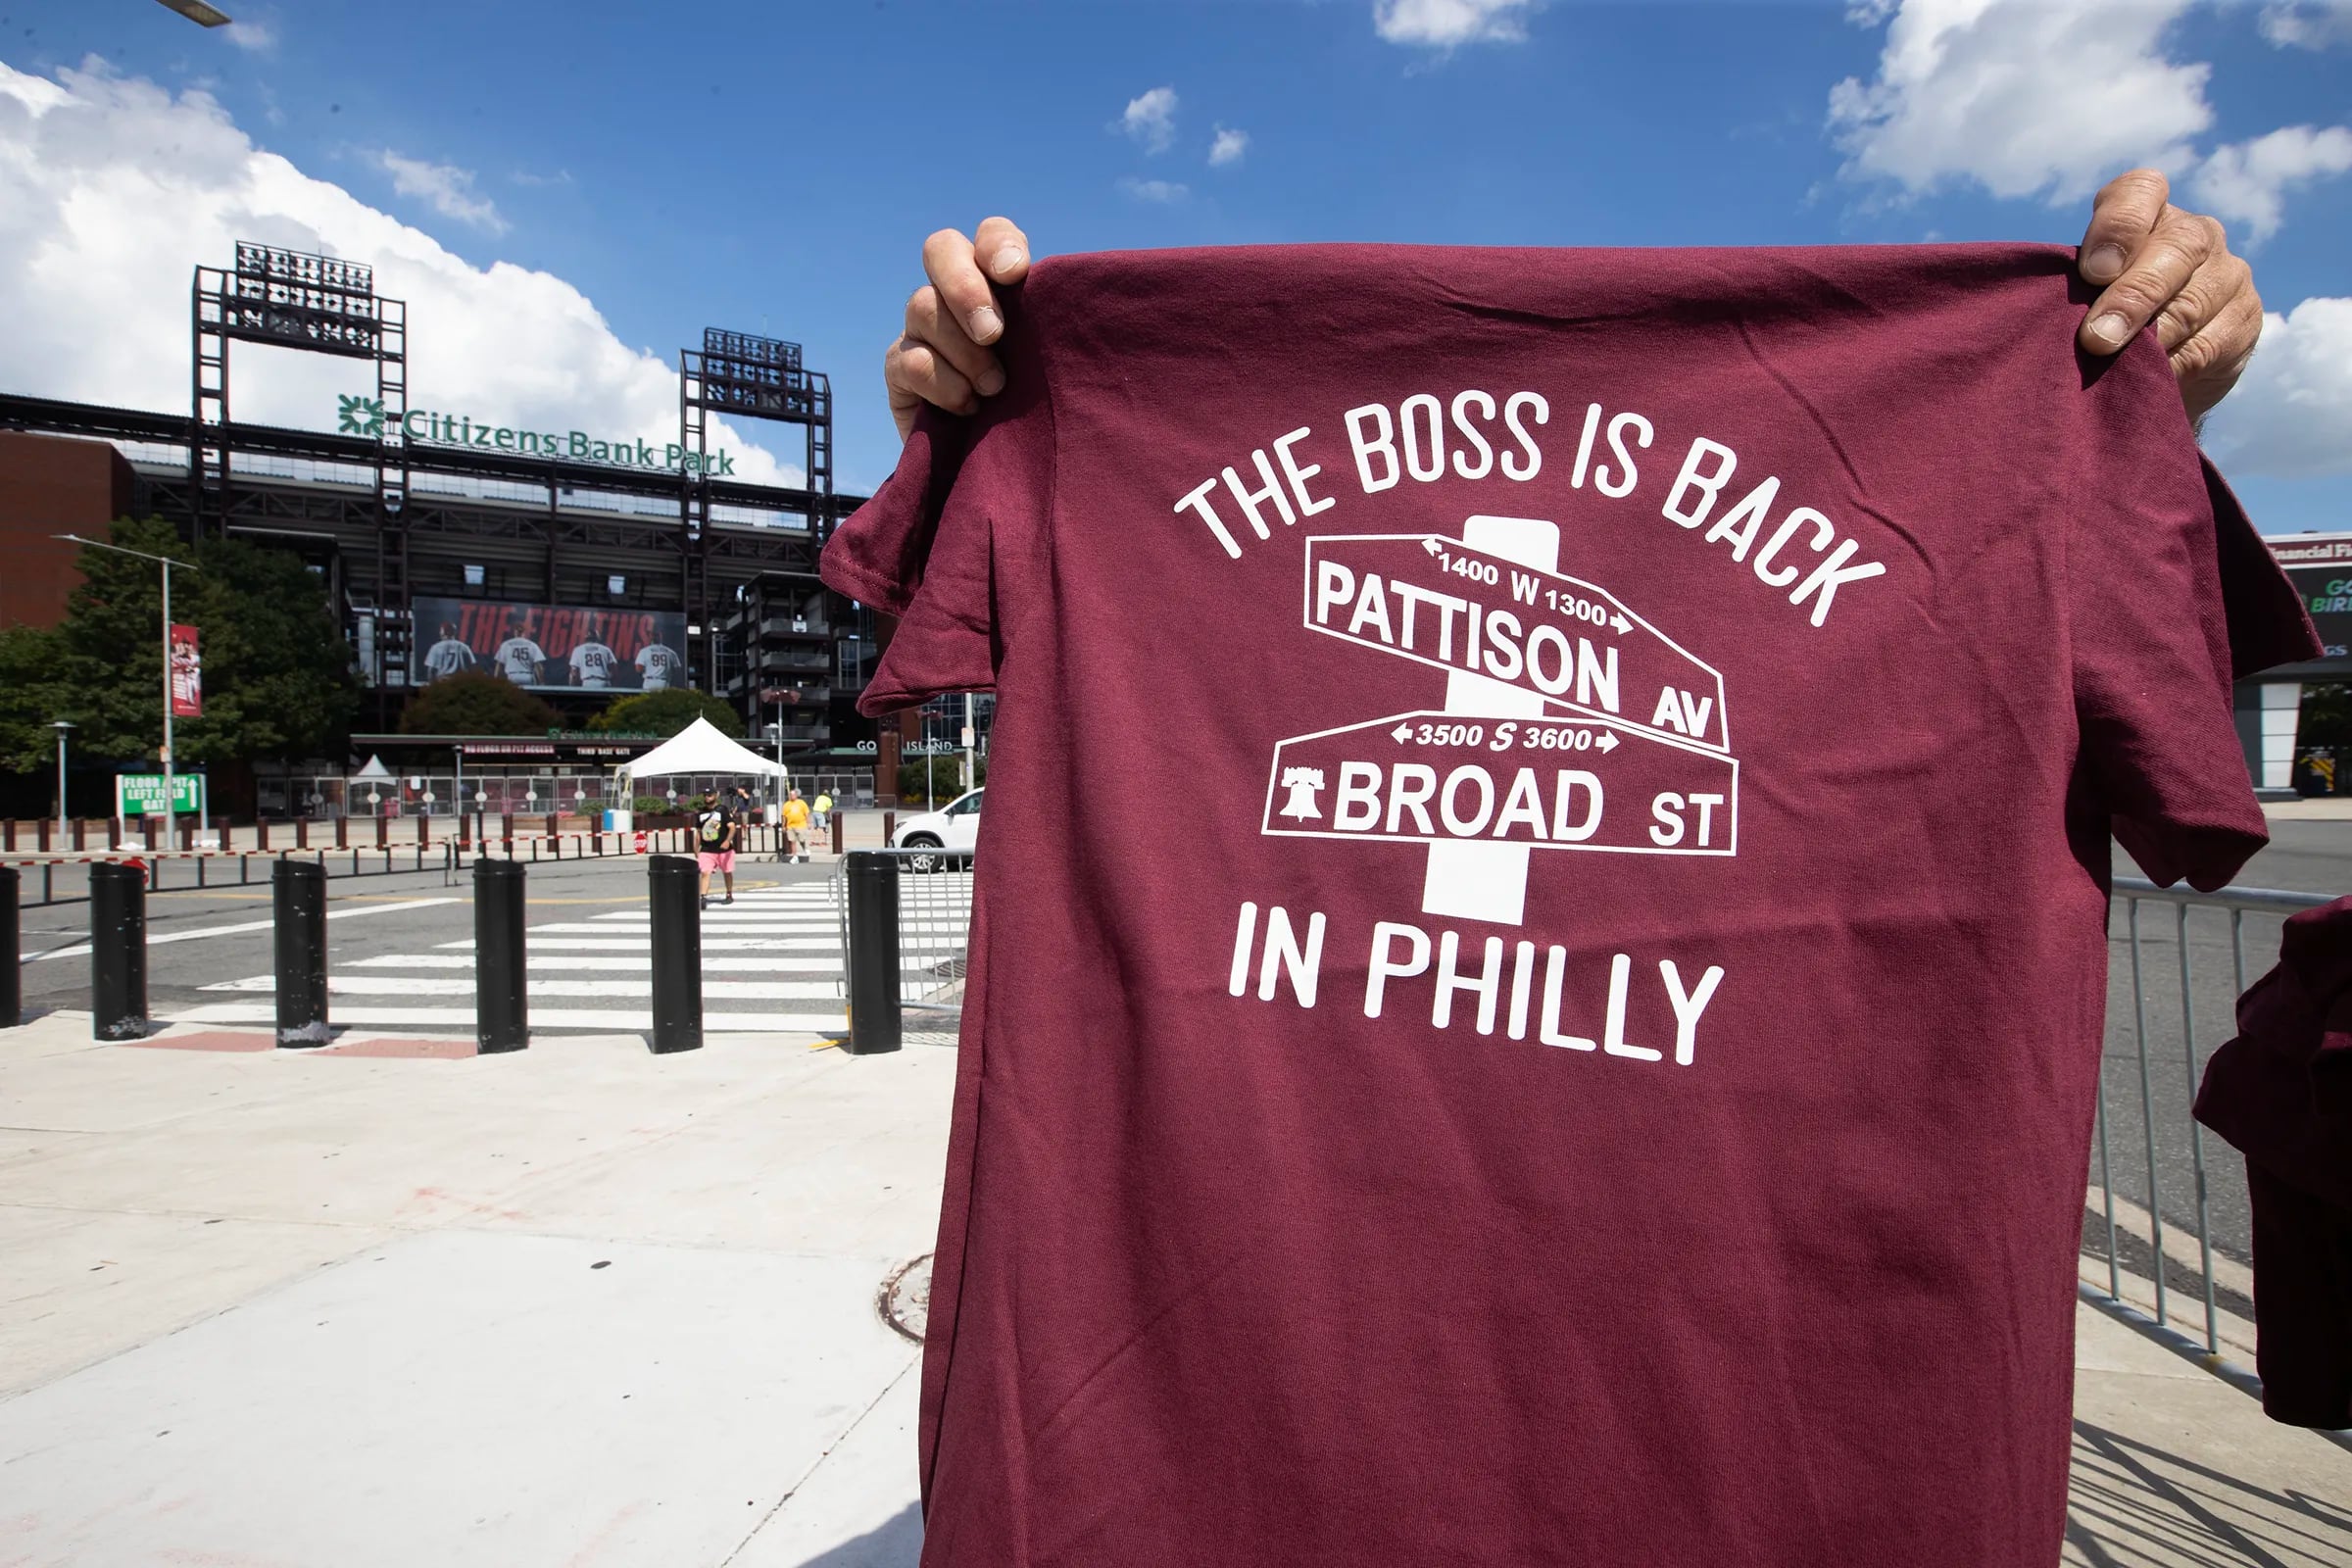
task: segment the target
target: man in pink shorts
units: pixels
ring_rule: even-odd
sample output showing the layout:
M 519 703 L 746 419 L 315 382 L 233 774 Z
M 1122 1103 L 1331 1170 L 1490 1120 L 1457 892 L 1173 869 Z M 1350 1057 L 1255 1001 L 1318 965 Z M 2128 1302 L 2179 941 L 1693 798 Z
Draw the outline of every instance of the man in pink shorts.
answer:
M 713 871 L 723 874 L 725 893 L 722 903 L 730 905 L 734 902 L 733 883 L 736 844 L 741 825 L 735 813 L 725 805 L 715 789 L 705 791 L 695 814 L 695 825 L 699 873 L 699 893 L 702 904 L 708 906 L 710 877 Z

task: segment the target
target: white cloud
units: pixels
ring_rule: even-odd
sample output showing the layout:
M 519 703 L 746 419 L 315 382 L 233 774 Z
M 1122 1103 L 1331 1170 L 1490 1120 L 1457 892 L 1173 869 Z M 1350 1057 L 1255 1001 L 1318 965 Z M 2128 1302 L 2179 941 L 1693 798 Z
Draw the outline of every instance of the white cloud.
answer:
M 2301 477 L 2352 473 L 2352 298 L 2317 297 L 2304 300 L 2287 315 L 2269 314 L 2258 352 L 2237 388 L 2218 407 L 2205 427 L 2205 444 L 2231 473 Z
M 509 225 L 490 199 L 477 192 L 474 173 L 464 169 L 408 158 L 387 149 L 371 155 L 369 160 L 391 176 L 396 194 L 423 199 L 440 215 L 476 226 L 494 235 L 506 233 Z
M 1875 0 L 1848 13 L 1866 25 L 1892 17 L 1875 79 L 1846 78 L 1832 90 L 1830 122 L 1852 176 L 1891 180 L 1913 194 L 1957 181 L 1977 181 L 1996 195 L 2077 202 L 2125 166 L 2145 165 L 2177 172 L 2194 162 L 2192 142 L 2214 120 L 2204 92 L 2211 67 L 2174 62 L 2163 53 L 2164 33 L 2192 0 L 2136 0 L 2109 5 L 2049 4 L 2046 0 Z
M 1858 0 L 1847 16 L 1865 26 L 1891 20 L 1874 79 L 1846 78 L 1832 89 L 1829 122 L 1852 178 L 1886 181 L 1910 196 L 1971 181 L 1998 196 L 2077 203 L 2125 167 L 2148 165 L 2172 174 L 2187 199 L 2243 227 L 2256 243 L 2280 226 L 2286 192 L 2311 180 L 2352 170 L 2352 130 L 2294 125 L 2200 154 L 2196 142 L 2215 121 L 2206 93 L 2212 66 L 2174 60 L 2166 54 L 2166 33 L 2195 0 L 2131 0 L 2099 5 L 2049 4 L 2047 0 Z M 2267 34 L 2352 19 L 2352 0 L 2332 0 L 2327 12 L 2274 6 L 2262 19 Z
M 1523 17 L 1533 0 L 1373 0 L 1374 31 L 1384 40 L 1395 44 L 1449 50 L 1467 42 L 1520 42 L 1526 37 Z
M 1241 162 L 1250 141 L 1246 131 L 1226 127 L 1221 124 L 1215 127 L 1214 138 L 1207 157 L 1210 167 L 1222 167 Z
M 234 45 L 250 53 L 266 54 L 274 50 L 277 40 L 275 30 L 264 23 L 252 21 L 237 21 L 221 29 L 221 35 Z
M 2318 129 L 2307 125 L 2282 128 L 2246 142 L 2219 146 L 2198 170 L 2190 185 L 2190 203 L 2228 221 L 2244 222 L 2250 241 L 2259 242 L 2277 231 L 2282 220 L 2285 190 L 2325 176 L 2352 172 L 2352 130 L 2339 126 Z
M 1191 194 L 1187 185 L 1160 179 L 1139 179 L 1132 176 L 1124 176 L 1117 181 L 1117 188 L 1138 200 L 1161 204 L 1173 204 L 1184 200 Z
M 2339 43 L 2352 43 L 2352 0 L 2326 0 L 2322 3 L 2294 3 L 2267 5 L 2261 13 L 2258 24 L 2263 36 L 2275 45 L 2318 50 Z
M 1121 128 L 1151 153 L 1164 152 L 1174 141 L 1178 96 L 1173 87 L 1162 85 L 1149 90 L 1128 103 L 1119 122 Z
M 501 262 L 477 269 L 425 234 L 256 146 L 210 95 L 120 76 L 95 60 L 51 81 L 0 67 L 0 298 L 10 302 L 10 330 L 0 334 L 0 387 L 30 394 L 163 411 L 186 410 L 190 386 L 188 290 L 194 265 L 226 266 L 239 239 L 372 263 L 379 292 L 408 301 L 411 406 L 481 411 L 524 428 L 582 429 L 604 439 L 642 439 L 657 447 L 677 439 L 678 381 L 673 362 L 621 343 L 588 298 L 563 278 Z M 238 345 L 233 362 L 238 418 L 331 430 L 337 393 L 360 390 L 366 368 L 327 357 Z M 712 441 L 735 455 L 738 474 L 753 482 L 798 484 L 803 476 L 717 420 Z

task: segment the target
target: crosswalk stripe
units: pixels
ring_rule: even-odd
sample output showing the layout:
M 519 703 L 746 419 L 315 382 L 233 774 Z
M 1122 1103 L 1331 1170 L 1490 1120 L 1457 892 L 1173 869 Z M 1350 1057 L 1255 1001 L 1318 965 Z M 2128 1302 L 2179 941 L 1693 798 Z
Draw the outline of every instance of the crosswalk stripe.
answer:
M 330 975 L 327 982 L 330 995 L 380 996 L 473 996 L 474 979 L 418 976 Z M 704 998 L 742 1000 L 841 1000 L 841 986 L 839 981 L 738 981 L 703 979 Z M 526 976 L 526 995 L 569 998 L 612 997 L 649 999 L 653 991 L 649 977 L 623 980 L 542 980 L 534 976 Z M 202 986 L 206 992 L 272 992 L 275 978 L 265 975 Z
M 842 965 L 835 959 L 765 956 L 746 954 L 705 954 L 703 964 L 704 971 L 804 973 L 841 973 Z M 546 954 L 533 950 L 526 956 L 530 971 L 601 970 L 650 970 L 651 955 L 620 953 L 599 955 Z M 348 967 L 397 969 L 473 969 L 473 957 L 453 953 L 408 956 L 385 956 L 357 960 Z
M 738 949 L 774 949 L 800 951 L 838 951 L 842 943 L 838 932 L 825 935 L 777 934 L 757 936 L 743 932 L 724 932 L 714 938 L 706 933 L 701 944 L 706 950 L 721 946 Z M 583 940 L 597 939 L 597 945 L 643 951 L 650 944 L 650 932 L 625 937 L 614 933 L 614 928 L 566 923 L 530 928 L 525 940 L 532 949 L 541 946 L 541 932 Z
M 745 891 L 731 905 L 714 899 L 700 911 L 705 1029 L 714 1033 L 837 1033 L 845 1029 L 841 886 L 829 884 Z M 652 910 L 636 902 L 616 909 L 530 926 L 525 932 L 530 1024 L 534 1031 L 642 1032 L 650 1027 Z M 328 981 L 336 1024 L 357 1027 L 419 1027 L 470 1033 L 473 1025 L 474 943 L 469 934 L 417 953 L 380 955 L 339 965 Z M 901 927 L 915 941 L 959 938 L 968 928 L 969 877 L 925 879 Z M 173 1014 L 178 1022 L 262 1023 L 273 1020 L 272 991 L 273 977 L 261 974 L 205 986 L 204 991 L 244 993 L 250 998 L 207 1003 Z
M 650 939 L 647 935 L 541 936 L 550 927 L 534 927 L 527 934 L 527 952 L 532 955 L 554 951 L 610 951 L 643 953 L 650 952 Z M 719 937 L 705 936 L 700 944 L 706 955 L 718 951 L 840 951 L 840 938 L 836 935 L 824 938 L 792 937 L 788 938 L 725 936 Z M 475 943 L 469 938 L 435 945 L 438 951 L 472 951 Z
M 332 1023 L 347 1027 L 438 1027 L 470 1034 L 476 1021 L 473 1007 L 434 1006 L 412 1007 L 358 1005 L 332 1009 Z M 779 1012 L 705 1011 L 705 1033 L 832 1033 L 847 1028 L 847 1015 L 841 1011 Z M 528 1019 L 532 1032 L 563 1030 L 619 1033 L 645 1032 L 653 1027 L 650 1008 L 533 1008 Z M 173 1022 L 262 1024 L 274 1022 L 273 1004 L 208 1004 L 173 1014 Z
M 728 913 L 704 915 L 699 923 L 702 930 L 719 930 L 804 932 L 841 929 L 839 920 L 831 918 L 762 917 Z M 566 928 L 576 925 L 591 929 L 650 928 L 652 921 L 644 914 L 602 915 L 585 922 L 562 922 Z M 965 919 L 920 918 L 900 920 L 901 929 L 935 931 L 959 931 L 966 927 Z M 552 929 L 552 925 L 533 929 Z

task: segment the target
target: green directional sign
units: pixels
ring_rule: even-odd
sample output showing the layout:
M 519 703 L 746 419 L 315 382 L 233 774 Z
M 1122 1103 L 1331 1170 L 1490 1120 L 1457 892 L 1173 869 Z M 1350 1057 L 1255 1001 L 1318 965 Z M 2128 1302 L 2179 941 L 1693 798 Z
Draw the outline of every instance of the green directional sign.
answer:
M 164 779 L 162 774 L 117 774 L 118 814 L 128 817 L 163 813 Z M 203 775 L 182 773 L 172 776 L 173 809 L 183 812 L 197 812 L 203 808 Z

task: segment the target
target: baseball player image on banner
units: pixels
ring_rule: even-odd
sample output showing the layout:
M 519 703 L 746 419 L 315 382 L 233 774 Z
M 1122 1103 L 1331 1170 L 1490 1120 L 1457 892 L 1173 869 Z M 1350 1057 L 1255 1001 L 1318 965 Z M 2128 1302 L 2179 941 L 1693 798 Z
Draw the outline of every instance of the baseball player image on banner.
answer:
M 528 689 L 599 691 L 655 690 L 686 685 L 685 615 L 675 612 L 541 606 L 419 597 L 413 604 L 423 651 L 418 665 L 419 684 L 477 668 Z
M 170 692 L 172 711 L 174 717 L 202 717 L 202 686 L 198 629 L 191 625 L 174 623 L 171 628 L 170 645 Z

